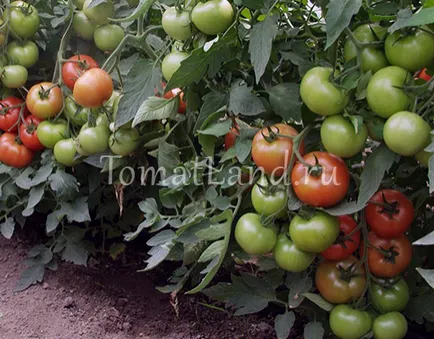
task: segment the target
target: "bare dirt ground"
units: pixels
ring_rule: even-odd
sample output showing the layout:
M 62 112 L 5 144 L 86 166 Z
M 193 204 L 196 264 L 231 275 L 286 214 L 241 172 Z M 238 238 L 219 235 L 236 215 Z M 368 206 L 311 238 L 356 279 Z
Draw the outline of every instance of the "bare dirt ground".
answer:
M 136 273 L 130 268 L 115 268 L 107 266 L 96 269 L 81 267 L 65 263 L 60 264 L 58 272 L 47 272 L 43 284 L 36 285 L 23 292 L 15 293 L 14 288 L 24 267 L 23 263 L 30 245 L 16 238 L 9 242 L 0 236 L 0 339 L 130 339 L 135 338 L 154 339 L 255 338 L 274 338 L 274 331 L 270 319 L 254 317 L 234 317 L 224 312 L 212 310 L 199 304 L 200 297 L 180 297 L 178 305 L 179 317 L 176 316 L 175 309 L 170 303 L 170 296 L 157 292 L 149 275 L 142 273 Z

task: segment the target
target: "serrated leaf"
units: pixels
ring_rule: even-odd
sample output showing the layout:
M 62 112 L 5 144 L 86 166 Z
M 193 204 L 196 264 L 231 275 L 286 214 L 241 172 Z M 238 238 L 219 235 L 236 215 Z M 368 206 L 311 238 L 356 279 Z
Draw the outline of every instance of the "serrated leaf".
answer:
M 268 16 L 265 20 L 254 25 L 251 33 L 249 45 L 249 52 L 251 56 L 251 60 L 252 64 L 255 74 L 257 84 L 260 80 L 265 71 L 269 61 L 271 54 L 272 47 L 274 38 L 276 37 L 278 30 L 277 20 L 277 16 Z
M 292 308 L 298 307 L 304 299 L 304 294 L 310 291 L 313 285 L 312 280 L 306 273 L 288 273 L 285 284 L 289 288 L 288 301 L 288 305 Z
M 15 227 L 15 223 L 13 218 L 9 217 L 2 223 L 0 225 L 0 231 L 3 236 L 7 239 L 11 239 L 13 235 Z
M 404 312 L 407 318 L 419 324 L 423 324 L 425 319 L 433 323 L 434 317 L 432 310 L 432 306 L 434 303 L 434 289 L 430 289 L 430 290 L 417 296 L 412 297 L 409 302 Z
M 430 287 L 434 289 L 434 270 L 432 269 L 423 269 L 418 267 L 416 269 L 418 272 L 425 280 L 430 286 Z
M 161 120 L 165 119 L 172 118 L 177 114 L 178 108 L 178 100 L 168 100 L 163 98 L 155 97 L 150 97 L 141 105 L 136 114 L 133 121 L 133 128 L 142 122 L 146 121 Z
M 413 241 L 413 245 L 421 245 L 423 246 L 434 245 L 434 231 L 432 231 L 432 232 L 426 235 L 420 239 L 414 242 Z
M 404 8 L 399 11 L 396 16 L 396 20 L 388 29 L 388 33 L 392 33 L 406 26 L 411 18 L 412 17 L 412 13 L 411 9 L 407 8 Z
M 348 27 L 353 16 L 358 13 L 362 5 L 362 0 L 331 0 L 327 6 L 326 23 L 327 41 L 325 49 L 328 49 L 339 37 L 346 27 Z
M 310 322 L 305 326 L 304 333 L 304 339 L 322 339 L 324 335 L 324 329 L 321 323 L 319 322 Z
M 172 242 L 168 243 L 167 243 L 150 248 L 152 249 L 147 253 L 151 256 L 145 261 L 147 265 L 144 271 L 148 271 L 154 268 L 167 258 L 170 252 L 174 246 L 175 244 Z
M 324 310 L 328 312 L 330 312 L 334 307 L 334 305 L 325 300 L 321 295 L 312 293 L 306 293 L 302 294 L 308 299 Z
M 39 265 L 35 266 L 31 266 L 26 268 L 22 273 L 20 278 L 17 283 L 15 290 L 16 292 L 22 291 L 26 289 L 32 285 L 42 281 L 44 276 L 45 270 L 45 266 L 43 265 Z
M 424 8 L 418 12 L 411 16 L 411 11 L 406 11 L 408 12 L 403 13 L 401 18 L 397 20 L 398 21 L 387 30 L 391 33 L 401 28 L 406 27 L 421 26 L 430 24 L 434 23 L 434 7 L 430 7 L 428 8 Z
M 87 266 L 88 255 L 88 251 L 84 247 L 83 243 L 73 243 L 67 242 L 66 246 L 63 251 L 62 254 L 62 260 L 68 261 L 73 263 L 79 265 Z
M 276 316 L 275 321 L 275 326 L 274 326 L 276 334 L 278 339 L 284 339 L 288 338 L 292 327 L 293 327 L 295 320 L 295 316 L 294 312 L 290 311 L 290 312 L 286 311 L 284 314 L 280 314 Z
M 300 99 L 300 88 L 299 84 L 293 83 L 282 83 L 273 87 L 272 87 L 267 90 L 269 97 L 270 103 L 274 111 L 279 115 L 286 121 L 292 120 L 297 121 L 301 121 L 301 109 L 302 103 Z
M 110 19 L 110 21 L 119 22 L 127 22 L 135 20 L 141 16 L 143 16 L 152 6 L 156 1 L 157 0 L 140 0 L 139 4 L 137 6 L 133 12 L 132 14 L 125 18 L 117 19 Z M 102 1 L 100 0 L 93 0 L 96 1 Z
M 30 178 L 30 174 L 31 176 L 34 172 L 34 170 L 32 167 L 28 167 L 16 178 L 15 183 L 16 185 L 21 188 L 27 190 L 31 188 L 32 186 L 32 181 Z
M 218 257 L 223 252 L 225 245 L 224 239 L 213 243 L 203 252 L 198 260 L 198 262 L 204 263 L 210 261 L 216 257 Z
M 170 230 L 165 230 L 157 234 L 150 239 L 148 240 L 146 244 L 149 246 L 153 246 L 160 245 L 162 244 L 171 242 L 172 240 L 176 238 L 176 234 L 174 231 Z
M 50 186 L 53 191 L 56 192 L 57 197 L 61 199 L 67 200 L 71 199 L 77 195 L 78 191 L 78 184 L 77 180 L 74 176 L 67 173 L 60 169 L 58 169 L 55 173 L 50 175 L 48 179 L 49 179 Z
M 116 116 L 115 127 L 121 126 L 134 119 L 135 116 L 144 101 L 150 97 L 154 96 L 154 91 L 156 87 L 160 85 L 161 77 L 161 72 L 159 68 L 155 66 L 151 60 L 143 59 L 138 59 L 129 72 L 125 80 L 125 85 L 123 95 L 119 103 L 118 112 Z
M 254 116 L 266 111 L 261 101 L 257 96 L 252 93 L 253 87 L 249 87 L 246 83 L 240 84 L 242 83 L 238 82 L 233 83 L 231 87 L 229 106 L 229 110 L 236 114 L 236 115 L 241 114 L 247 116 Z
M 217 122 L 208 126 L 204 129 L 198 130 L 198 134 L 209 135 L 215 136 L 217 137 L 222 136 L 227 134 L 232 126 L 233 122 L 229 119 L 222 122 Z
M 245 163 L 244 162 L 249 156 L 251 152 L 252 146 L 252 140 L 251 136 L 250 131 L 249 131 L 245 129 L 241 129 L 240 131 L 240 135 L 236 138 L 235 145 L 236 156 L 238 159 L 240 163 Z
M 30 191 L 28 201 L 28 203 L 25 210 L 23 210 L 22 214 L 27 217 L 33 214 L 34 208 L 41 200 L 44 194 L 45 185 L 38 185 L 40 186 L 33 187 Z
M 196 131 L 202 127 L 202 125 L 206 120 L 212 113 L 217 112 L 223 107 L 228 105 L 229 97 L 226 93 L 219 92 L 213 89 L 211 92 L 205 95 L 202 99 L 203 103 L 201 108 L 200 113 L 195 125 L 194 131 Z
M 172 174 L 174 169 L 178 166 L 180 162 L 179 151 L 178 147 L 163 140 L 159 145 L 158 152 L 158 156 L 157 158 L 159 167 L 166 170 L 165 174 L 168 175 Z

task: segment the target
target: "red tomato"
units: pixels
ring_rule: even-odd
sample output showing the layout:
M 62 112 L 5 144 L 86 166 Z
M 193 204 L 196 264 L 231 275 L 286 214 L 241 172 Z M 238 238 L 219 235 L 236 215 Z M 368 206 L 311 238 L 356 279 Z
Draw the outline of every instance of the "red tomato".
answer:
M 416 75 L 415 79 L 418 80 L 416 79 L 421 79 L 425 81 L 428 81 L 433 77 L 427 73 L 427 69 L 425 68 L 421 70 L 420 70 Z
M 0 129 L 6 132 L 18 132 L 18 122 L 20 118 L 21 107 L 24 102 L 23 100 L 16 97 L 8 97 L 1 101 L 0 102 L 0 110 L 3 110 L 0 113 Z M 28 111 L 26 107 L 25 107 L 23 112 L 23 116 L 28 115 Z M 7 108 L 12 106 L 18 106 L 9 109 Z
M 379 277 L 391 278 L 401 273 L 407 268 L 411 261 L 412 255 L 412 245 L 405 235 L 402 235 L 395 238 L 381 238 L 371 231 L 368 237 L 370 243 L 373 247 L 369 246 L 367 255 L 368 259 L 368 263 L 371 273 Z M 361 254 L 363 257 L 364 246 L 361 246 Z
M 224 139 L 225 149 L 228 150 L 234 146 L 237 138 L 239 136 L 239 132 L 238 127 L 234 127 L 226 134 Z
M 359 246 L 361 233 L 360 230 L 353 233 L 347 241 L 342 239 L 346 237 L 357 228 L 357 224 L 355 220 L 351 217 L 347 215 L 343 215 L 338 217 L 340 226 L 340 234 L 338 238 L 334 244 L 326 250 L 321 253 L 324 258 L 328 260 L 341 260 L 345 259 L 351 255 L 356 251 Z
M 72 90 L 74 87 L 75 83 L 80 76 L 86 71 L 93 68 L 99 68 L 98 64 L 92 57 L 85 55 L 76 55 L 68 59 L 68 61 L 63 64 L 62 69 L 62 79 L 66 86 Z
M 403 234 L 410 226 L 414 218 L 414 208 L 410 200 L 401 192 L 391 189 L 385 189 L 379 191 L 371 198 L 369 203 L 365 209 L 366 220 L 372 231 L 374 231 L 378 236 L 386 238 L 392 238 Z
M 265 140 L 271 138 L 270 133 L 271 132 L 294 137 L 299 134 L 297 130 L 291 126 L 284 124 L 277 124 L 270 127 L 265 128 L 259 131 L 255 136 L 252 143 L 252 154 L 253 160 L 258 167 L 263 169 L 266 174 L 271 175 L 279 176 L 283 175 L 290 162 L 293 149 L 293 141 L 291 138 L 277 137 L 272 140 Z M 304 142 L 300 146 L 299 150 L 302 155 L 304 154 Z
M 350 177 L 348 169 L 344 161 L 340 158 L 332 154 L 325 152 L 312 152 L 303 157 L 304 162 L 310 166 L 308 168 L 304 163 L 300 162 L 296 163 L 291 174 L 291 182 L 295 193 L 300 200 L 305 203 L 317 207 L 329 207 L 334 205 L 343 200 L 348 190 L 350 181 Z
M 109 74 L 103 70 L 98 68 L 94 68 L 87 71 L 76 81 L 73 92 L 73 96 L 76 103 L 85 108 L 97 108 L 103 105 L 105 101 L 109 100 L 113 92 L 113 81 Z
M 33 151 L 39 151 L 45 148 L 40 142 L 37 136 L 36 130 L 41 121 L 37 118 L 31 115 L 29 115 L 20 126 L 20 137 L 23 144 L 29 149 Z
M 179 93 L 179 102 L 178 113 L 183 114 L 185 114 L 187 106 L 186 102 L 184 100 L 184 94 L 180 88 L 176 88 L 169 91 L 164 94 L 164 98 L 169 99 L 176 97 Z
M 19 168 L 23 168 L 29 165 L 33 159 L 34 153 L 25 146 L 20 143 L 16 134 L 12 133 L 5 133 L 0 136 L 0 162 L 12 167 Z

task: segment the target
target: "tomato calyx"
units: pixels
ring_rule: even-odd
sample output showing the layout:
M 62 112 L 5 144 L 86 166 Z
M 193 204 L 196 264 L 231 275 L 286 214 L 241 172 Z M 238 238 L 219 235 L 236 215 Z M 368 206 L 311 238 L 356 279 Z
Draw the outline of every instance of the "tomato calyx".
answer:
M 349 268 L 345 268 L 340 265 L 337 265 L 338 271 L 339 269 L 340 279 L 346 282 L 350 282 L 352 278 L 353 278 L 360 275 L 356 273 L 355 273 L 359 267 L 355 266 L 357 263 L 355 262 L 349 266 L 347 267 Z
M 385 247 L 380 247 L 380 249 L 376 248 L 382 253 L 383 253 L 384 257 L 385 260 L 392 263 L 395 263 L 395 259 L 399 254 L 399 252 L 395 251 L 395 246 L 393 246 L 388 249 L 383 248 Z
M 387 200 L 385 195 L 383 191 L 382 194 L 383 203 L 381 203 L 370 201 L 370 203 L 381 207 L 381 210 L 378 212 L 382 214 L 387 214 L 390 219 L 394 219 L 394 215 L 399 215 L 400 210 L 399 207 L 399 202 L 397 201 L 391 202 L 387 201 Z
M 401 276 L 398 276 L 394 278 L 390 279 L 384 279 L 378 278 L 374 276 L 371 273 L 370 278 L 370 279 L 378 285 L 386 289 L 389 289 L 395 286 L 402 278 Z
M 26 16 L 32 15 L 33 11 L 32 7 L 30 3 L 26 3 L 27 6 L 11 6 L 11 9 L 17 9 L 21 10 L 22 13 Z
M 48 88 L 49 89 L 44 89 L 44 88 L 41 84 L 40 89 L 38 92 L 38 94 L 41 100 L 47 100 L 49 98 L 51 90 L 56 87 L 59 87 L 58 84 L 52 84 L 54 85 Z

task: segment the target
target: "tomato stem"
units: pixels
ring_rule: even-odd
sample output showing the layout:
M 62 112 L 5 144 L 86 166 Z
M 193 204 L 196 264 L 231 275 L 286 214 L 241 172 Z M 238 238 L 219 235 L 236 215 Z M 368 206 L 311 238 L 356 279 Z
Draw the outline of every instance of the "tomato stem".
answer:
M 363 242 L 363 255 L 361 259 L 359 264 L 363 264 L 365 269 L 366 279 L 366 285 L 364 291 L 356 302 L 355 305 L 356 308 L 360 307 L 365 295 L 367 291 L 371 289 L 371 283 L 370 279 L 371 275 L 369 266 L 368 257 L 368 252 L 369 240 L 368 235 L 369 233 L 367 225 L 364 211 L 362 211 L 361 214 L 360 224 L 358 227 L 360 226 L 362 230 Z

